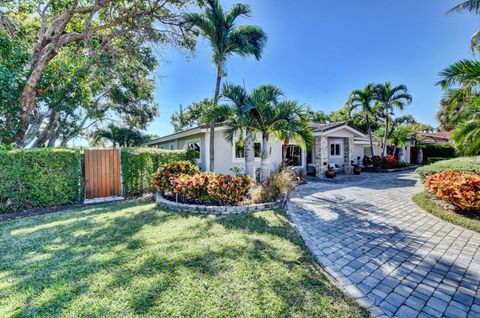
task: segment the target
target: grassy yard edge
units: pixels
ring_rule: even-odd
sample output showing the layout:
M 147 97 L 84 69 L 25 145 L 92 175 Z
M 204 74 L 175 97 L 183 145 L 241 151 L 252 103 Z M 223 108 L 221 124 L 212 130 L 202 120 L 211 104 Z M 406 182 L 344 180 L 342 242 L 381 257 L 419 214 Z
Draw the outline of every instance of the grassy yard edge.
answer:
M 454 214 L 443 209 L 433 203 L 428 196 L 428 192 L 424 191 L 413 195 L 412 199 L 418 206 L 427 212 L 445 221 L 458 225 L 476 232 L 480 232 L 480 219 L 474 219 L 464 216 L 460 214 Z

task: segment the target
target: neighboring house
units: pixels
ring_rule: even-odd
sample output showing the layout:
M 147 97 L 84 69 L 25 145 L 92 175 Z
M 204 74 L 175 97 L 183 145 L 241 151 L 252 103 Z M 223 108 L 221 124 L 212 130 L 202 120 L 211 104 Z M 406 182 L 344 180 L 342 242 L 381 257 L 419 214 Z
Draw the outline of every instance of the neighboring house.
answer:
M 347 174 L 352 172 L 351 161 L 366 155 L 371 156 L 370 146 L 367 135 L 343 123 L 324 124 L 310 123 L 314 136 L 314 143 L 312 149 L 305 149 L 294 143 L 290 143 L 287 154 L 287 159 L 289 166 L 293 166 L 308 172 L 315 171 L 318 177 L 324 176 L 329 164 Z M 146 146 L 169 150 L 190 149 L 197 151 L 197 162 L 201 169 L 209 171 L 209 141 L 210 135 L 208 126 L 201 126 L 161 137 L 148 142 Z M 221 173 L 231 173 L 233 169 L 244 170 L 244 149 L 243 144 L 237 137 L 232 144 L 224 139 L 224 133 L 225 127 L 220 124 L 215 128 L 215 171 Z M 272 170 L 280 166 L 282 155 L 282 142 L 271 136 L 270 145 L 270 162 Z M 261 135 L 255 137 L 255 167 L 259 170 L 261 159 Z M 376 147 L 376 154 L 380 153 L 380 149 Z

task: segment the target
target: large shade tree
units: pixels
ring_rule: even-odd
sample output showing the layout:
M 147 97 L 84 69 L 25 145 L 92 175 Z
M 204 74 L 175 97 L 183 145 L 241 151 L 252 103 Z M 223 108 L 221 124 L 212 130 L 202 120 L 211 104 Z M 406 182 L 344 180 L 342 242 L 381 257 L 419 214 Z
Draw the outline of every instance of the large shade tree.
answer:
M 384 84 L 379 84 L 375 86 L 375 99 L 377 103 L 376 111 L 385 123 L 383 141 L 382 157 L 387 156 L 388 139 L 389 133 L 391 133 L 389 126 L 395 113 L 395 109 L 403 110 L 406 105 L 412 103 L 412 96 L 408 92 L 406 85 L 400 85 L 393 87 L 389 81 Z
M 216 79 L 215 91 L 213 101 L 214 107 L 218 105 L 222 78 L 226 76 L 225 66 L 227 59 L 233 55 L 237 55 L 243 57 L 253 56 L 258 60 L 260 59 L 267 39 L 266 35 L 262 29 L 256 26 L 250 25 L 237 25 L 238 18 L 250 16 L 251 10 L 249 6 L 244 4 L 234 4 L 228 12 L 223 8 L 219 0 L 204 0 L 203 12 L 189 14 L 187 20 L 190 24 L 198 28 L 203 36 L 209 41 L 212 52 L 212 61 L 215 65 L 217 74 Z M 215 121 L 210 122 L 210 158 L 209 167 L 212 172 L 214 169 L 214 147 Z
M 144 42 L 148 41 L 152 43 L 167 43 L 182 46 L 193 47 L 194 41 L 184 22 L 184 14 L 183 9 L 190 0 L 135 0 L 131 1 L 95 0 L 67 0 L 55 1 L 33 0 L 20 0 L 16 1 L 1 1 L 0 6 L 0 20 L 3 28 L 14 39 L 23 36 L 36 34 L 28 37 L 29 59 L 25 66 L 26 74 L 17 103 L 18 111 L 18 124 L 16 128 L 15 141 L 18 147 L 24 145 L 26 135 L 36 111 L 37 97 L 43 90 L 39 85 L 50 63 L 67 49 L 74 49 L 80 53 L 88 52 L 93 58 L 101 52 L 109 52 L 115 55 L 114 48 L 117 40 L 127 37 L 136 37 Z M 26 32 L 17 28 L 24 23 L 29 25 Z

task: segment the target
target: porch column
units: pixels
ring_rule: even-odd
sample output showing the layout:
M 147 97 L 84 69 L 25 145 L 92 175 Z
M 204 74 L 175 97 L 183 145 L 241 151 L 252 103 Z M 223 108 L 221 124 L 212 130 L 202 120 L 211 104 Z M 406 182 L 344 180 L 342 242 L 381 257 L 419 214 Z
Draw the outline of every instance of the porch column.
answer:
M 328 163 L 328 141 L 327 137 L 323 136 L 319 136 L 314 138 L 314 163 L 316 167 L 316 176 L 320 178 L 324 178 L 325 177 L 325 173 L 328 169 L 328 166 L 323 164 L 326 163 L 324 162 Z
M 348 174 L 352 174 L 353 172 L 353 166 L 351 165 L 351 161 L 357 159 L 355 158 L 354 157 L 354 138 L 352 137 L 346 137 L 348 138 L 344 138 L 344 157 L 345 173 Z

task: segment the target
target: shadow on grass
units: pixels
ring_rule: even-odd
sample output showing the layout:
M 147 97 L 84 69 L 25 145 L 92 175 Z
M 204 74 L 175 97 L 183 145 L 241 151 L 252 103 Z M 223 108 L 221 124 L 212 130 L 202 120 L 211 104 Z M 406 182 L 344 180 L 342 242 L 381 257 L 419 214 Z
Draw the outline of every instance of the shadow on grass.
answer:
M 367 314 L 344 297 L 322 274 L 311 255 L 305 251 L 303 243 L 289 226 L 283 211 L 229 216 L 202 216 L 163 211 L 144 203 L 122 203 L 9 222 L 0 226 L 0 252 L 2 256 L 0 275 L 10 283 L 0 286 L 0 307 L 14 303 L 13 307 L 2 314 L 22 317 L 61 316 L 67 314 L 77 316 L 161 315 L 172 316 L 222 316 L 263 315 L 288 316 L 300 313 L 308 313 L 315 316 L 331 314 L 335 312 L 357 317 Z

